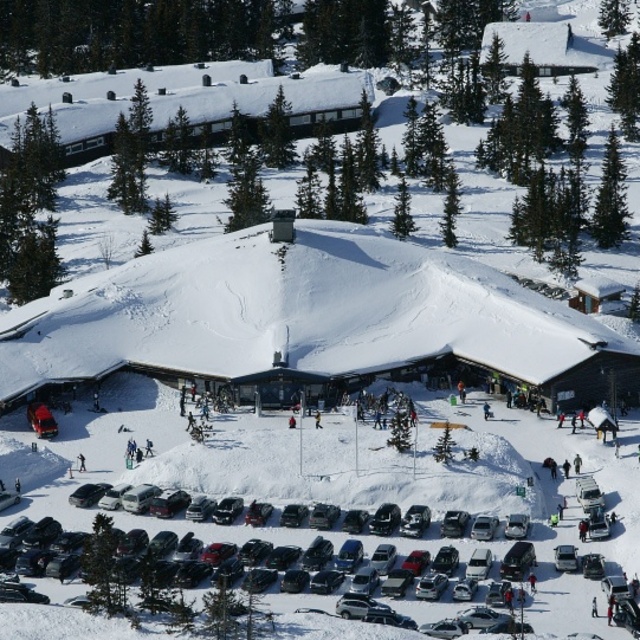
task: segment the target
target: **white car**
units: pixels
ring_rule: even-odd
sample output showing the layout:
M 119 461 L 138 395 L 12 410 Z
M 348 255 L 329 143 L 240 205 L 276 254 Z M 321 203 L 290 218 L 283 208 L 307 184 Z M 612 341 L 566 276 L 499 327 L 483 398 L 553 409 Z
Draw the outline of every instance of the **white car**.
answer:
M 456 584 L 453 590 L 452 597 L 454 601 L 472 601 L 478 589 L 478 582 L 474 579 L 464 579 Z
M 612 595 L 617 603 L 625 600 L 629 600 L 633 598 L 633 593 L 631 587 L 625 579 L 624 576 L 607 576 L 601 580 L 601 587 L 605 594 L 608 601 Z
M 471 538 L 477 540 L 485 541 L 492 540 L 495 535 L 499 525 L 499 518 L 492 516 L 478 516 L 474 521 L 471 532 Z
M 466 624 L 458 619 L 446 619 L 435 623 L 430 623 L 424 624 L 419 627 L 419 632 L 431 637 L 446 640 L 453 638 L 458 638 L 469 633 Z
M 107 491 L 103 497 L 98 501 L 98 508 L 106 510 L 118 510 L 122 508 L 122 496 L 134 487 L 129 484 L 118 484 Z
M 554 549 L 555 553 L 555 567 L 557 571 L 578 571 L 578 551 L 574 545 L 560 545 Z
M 609 538 L 611 534 L 609 520 L 605 516 L 600 518 L 594 518 L 589 520 L 588 527 L 588 532 L 590 540 L 600 540 Z
M 522 539 L 528 536 L 530 528 L 530 517 L 525 514 L 512 514 L 508 516 L 505 528 L 505 537 L 509 539 Z
M 12 491 L 4 491 L 0 493 L 0 511 L 8 508 L 11 506 L 16 505 L 20 502 L 21 498 L 20 494 Z

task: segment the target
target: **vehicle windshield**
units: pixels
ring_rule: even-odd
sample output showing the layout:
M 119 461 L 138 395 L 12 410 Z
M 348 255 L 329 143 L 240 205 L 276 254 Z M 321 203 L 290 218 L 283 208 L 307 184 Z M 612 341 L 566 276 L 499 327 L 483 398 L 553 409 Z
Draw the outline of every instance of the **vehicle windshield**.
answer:
M 372 557 L 372 561 L 385 561 L 389 558 L 386 552 L 375 552 Z
M 361 584 L 367 584 L 369 581 L 369 577 L 364 575 L 355 575 L 352 581 L 352 584 L 356 585 Z
M 486 562 L 480 559 L 475 558 L 471 558 L 469 562 L 469 566 L 485 566 Z
M 489 522 L 485 521 L 480 521 L 482 522 L 476 522 L 474 528 L 477 529 L 488 529 L 489 527 Z
M 558 559 L 561 560 L 574 560 L 575 558 L 574 554 L 570 553 L 559 553 L 558 555 Z
M 454 524 L 458 522 L 458 516 L 456 515 L 450 515 L 452 516 L 448 516 L 445 518 L 445 522 L 449 523 Z
M 114 490 L 110 490 L 106 492 L 106 497 L 113 498 L 120 498 L 120 494 L 118 491 Z
M 592 490 L 587 490 L 583 492 L 583 498 L 588 499 L 596 499 L 600 497 L 601 493 L 599 489 L 590 489 Z
M 348 551 L 345 551 L 341 552 L 339 557 L 340 559 L 344 559 L 351 560 L 356 558 L 356 554 L 352 552 Z

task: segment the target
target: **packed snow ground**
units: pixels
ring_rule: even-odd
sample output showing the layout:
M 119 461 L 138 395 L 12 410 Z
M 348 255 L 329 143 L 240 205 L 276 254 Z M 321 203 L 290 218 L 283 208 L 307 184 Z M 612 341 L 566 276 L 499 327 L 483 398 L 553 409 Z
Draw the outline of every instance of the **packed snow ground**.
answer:
M 69 415 L 56 414 L 62 431 L 57 440 L 39 443 L 39 452 L 30 452 L 33 439 L 22 409 L 3 417 L 1 478 L 7 483 L 19 475 L 26 496 L 22 504 L 0 513 L 0 527 L 22 513 L 34 519 L 54 514 L 67 530 L 89 530 L 97 509 L 82 510 L 69 505 L 66 498 L 83 482 L 152 482 L 166 488 L 177 487 L 218 498 L 232 494 L 273 502 L 277 509 L 268 527 L 253 529 L 238 522 L 230 527 L 189 523 L 182 514 L 170 522 L 119 512 L 113 514 L 116 526 L 125 530 L 143 526 L 151 535 L 168 528 L 181 535 L 192 529 L 206 543 L 230 541 L 241 545 L 253 536 L 305 548 L 318 533 L 306 527 L 296 531 L 277 527 L 281 510 L 287 503 L 331 501 L 345 509 L 361 507 L 372 511 L 384 501 L 396 501 L 404 510 L 414 503 L 427 503 L 433 510 L 434 522 L 422 541 L 393 537 L 401 556 L 423 547 L 433 554 L 450 541 L 461 551 L 460 577 L 475 547 L 490 547 L 496 558 L 490 577 L 498 580 L 499 562 L 512 544 L 501 534 L 491 543 L 440 539 L 438 524 L 447 508 L 467 509 L 473 516 L 482 513 L 498 515 L 502 522 L 509 513 L 527 511 L 535 521 L 531 536 L 538 555 L 538 595 L 525 601 L 525 618 L 541 637 L 587 631 L 612 639 L 629 637 L 624 629 L 606 627 L 606 618 L 590 618 L 591 599 L 598 595 L 601 611 L 606 607 L 598 582 L 585 580 L 581 574 L 558 574 L 553 567 L 553 548 L 559 544 L 577 544 L 577 522 L 583 514 L 574 497 L 574 479 L 553 481 L 540 463 L 550 455 L 560 463 L 579 452 L 584 461 L 583 474 L 593 474 L 607 494 L 607 506 L 621 516 L 611 540 L 578 544 L 580 553 L 600 552 L 607 558 L 607 574 L 626 572 L 631 577 L 640 569 L 635 545 L 640 527 L 634 483 L 625 480 L 637 474 L 637 446 L 640 436 L 634 414 L 621 421 L 621 458 L 616 460 L 613 449 L 597 440 L 592 429 L 557 429 L 555 419 L 518 409 L 507 409 L 505 403 L 489 396 L 495 418 L 485 422 L 481 408 L 488 396 L 482 391 L 472 390 L 465 405 L 451 406 L 449 392 L 428 392 L 420 383 L 399 386 L 417 402 L 419 421 L 415 467 L 413 454 L 399 454 L 384 444 L 390 432 L 372 429 L 372 419 L 356 427 L 349 411 L 323 415 L 324 430 L 315 430 L 312 417 L 302 419 L 302 431 L 288 429 L 288 412 L 275 412 L 260 416 L 247 412 L 212 415 L 213 433 L 204 445 L 193 444 L 185 430 L 186 420 L 178 415 L 179 393 L 140 375 L 116 374 L 101 387 L 101 401 L 108 414 L 91 412 L 92 389 L 83 390 Z M 80 612 L 55 607 L 3 605 L 3 628 L 21 629 L 16 638 L 35 639 L 46 631 L 51 640 L 68 640 L 86 626 L 90 638 L 139 637 L 118 621 L 99 622 Z M 325 638 L 363 634 L 362 623 L 292 613 L 299 607 L 311 607 L 333 612 L 337 596 L 281 595 L 275 586 L 266 593 L 263 606 L 276 614 L 276 626 L 283 635 Z M 416 602 L 412 590 L 405 599 L 388 602 L 398 611 L 414 618 L 419 624 L 452 616 L 467 605 L 451 601 L 451 586 L 440 603 Z M 447 467 L 433 461 L 433 447 L 442 430 L 428 428 L 432 421 L 447 420 L 470 427 L 454 431 L 456 460 Z M 63 586 L 51 579 L 27 579 L 56 604 L 87 589 L 77 578 Z M 129 471 L 125 469 L 126 442 L 132 436 L 140 444 L 150 437 L 158 454 Z M 569 506 L 558 529 L 549 528 L 546 521 L 565 496 Z M 34 464 L 25 467 L 26 458 L 56 460 L 48 475 L 36 474 Z M 378 638 L 401 638 L 413 633 L 365 627 Z M 384 539 L 364 534 L 362 538 L 368 557 Z M 80 452 L 87 458 L 87 473 L 69 472 Z M 475 445 L 480 451 L 480 462 L 464 461 L 462 452 Z M 327 533 L 337 551 L 347 536 L 337 530 Z M 528 477 L 535 478 L 524 499 L 516 495 L 516 487 L 525 485 Z M 487 582 L 480 589 L 475 602 L 484 600 Z M 371 390 L 380 394 L 386 386 L 380 380 Z M 157 630 L 157 624 L 143 620 L 144 629 Z M 300 473 L 300 437 L 302 441 L 302 477 Z M 25 625 L 26 610 L 34 613 Z M 130 430 L 117 433 L 122 424 Z M 204 585 L 193 594 L 207 590 Z

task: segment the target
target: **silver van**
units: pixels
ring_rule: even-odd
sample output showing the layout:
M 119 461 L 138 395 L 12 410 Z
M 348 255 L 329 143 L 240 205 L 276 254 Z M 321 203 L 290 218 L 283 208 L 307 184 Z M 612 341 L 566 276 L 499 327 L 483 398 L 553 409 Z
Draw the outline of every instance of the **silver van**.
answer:
M 489 573 L 493 563 L 493 556 L 490 549 L 481 549 L 483 548 L 475 550 L 471 558 L 467 564 L 465 578 L 478 580 L 478 581 L 487 579 Z
M 143 513 L 149 510 L 152 500 L 156 497 L 162 494 L 162 490 L 157 486 L 149 484 L 142 484 L 125 493 L 122 499 L 122 503 L 124 510 L 133 513 Z

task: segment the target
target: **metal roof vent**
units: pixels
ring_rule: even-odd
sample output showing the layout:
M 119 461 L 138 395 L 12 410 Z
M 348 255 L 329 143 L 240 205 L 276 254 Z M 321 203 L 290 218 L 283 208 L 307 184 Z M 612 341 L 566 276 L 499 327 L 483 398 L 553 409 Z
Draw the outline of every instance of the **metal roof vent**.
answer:
M 73 104 L 73 101 L 72 94 L 68 92 L 64 92 L 62 96 L 62 102 L 68 104 Z

